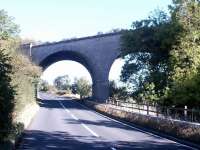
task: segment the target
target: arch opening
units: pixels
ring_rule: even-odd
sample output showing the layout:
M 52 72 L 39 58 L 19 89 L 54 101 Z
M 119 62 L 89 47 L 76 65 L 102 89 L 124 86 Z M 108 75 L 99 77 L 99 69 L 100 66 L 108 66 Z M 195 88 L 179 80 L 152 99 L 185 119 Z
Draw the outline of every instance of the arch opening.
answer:
M 75 78 L 82 78 L 82 77 L 87 79 L 90 83 L 91 85 L 92 83 L 92 79 L 90 74 L 88 70 L 81 64 L 77 62 L 69 60 L 61 60 L 63 61 L 59 61 L 55 63 L 54 63 L 48 67 L 44 70 L 41 76 L 41 79 L 46 80 L 52 85 L 55 79 L 59 76 L 61 76 L 68 75 L 72 83 Z
M 125 62 L 124 61 L 122 58 L 119 58 L 115 59 L 111 66 L 109 73 L 109 81 L 113 81 L 117 83 L 119 86 L 123 86 L 123 82 L 120 81 L 120 77 L 122 68 Z
M 64 77 L 68 76 L 69 77 L 71 86 L 80 80 L 83 82 L 83 80 L 86 81 L 92 86 L 95 80 L 94 81 L 94 76 L 92 68 L 87 59 L 80 55 L 74 52 L 67 52 L 63 51 L 61 52 L 55 53 L 48 56 L 43 60 L 41 61 L 39 65 L 41 66 L 43 70 L 43 75 L 42 73 L 41 79 L 46 80 L 48 81 L 50 85 L 53 85 L 55 81 L 56 77 L 61 76 L 59 77 L 66 76 Z M 93 97 L 94 93 L 94 90 L 96 90 L 92 88 L 90 96 L 92 95 Z
M 121 58 L 117 58 L 112 64 L 110 68 L 109 75 L 109 98 L 112 100 L 121 100 L 119 101 L 123 100 L 125 101 L 127 100 L 128 92 L 128 86 L 122 82 L 120 78 L 123 65 L 125 64 L 125 61 Z
M 94 81 L 94 76 L 93 78 L 94 73 L 93 69 L 90 64 L 90 62 L 86 59 L 88 58 L 86 58 L 80 54 L 76 52 L 70 51 L 62 51 L 55 53 L 51 54 L 42 60 L 39 64 L 39 66 L 41 66 L 43 70 L 44 70 L 50 66 L 51 65 L 57 62 L 65 60 L 69 60 L 77 62 L 83 65 L 89 72 L 92 78 L 92 81 Z

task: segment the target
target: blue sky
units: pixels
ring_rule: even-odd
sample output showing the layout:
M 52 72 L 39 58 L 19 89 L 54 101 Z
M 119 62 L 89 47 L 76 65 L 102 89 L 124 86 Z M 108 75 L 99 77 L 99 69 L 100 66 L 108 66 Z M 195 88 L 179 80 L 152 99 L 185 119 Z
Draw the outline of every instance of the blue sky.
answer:
M 135 20 L 138 20 L 147 17 L 150 11 L 154 10 L 156 8 L 167 9 L 167 5 L 171 3 L 171 0 L 0 0 L 0 9 L 5 9 L 10 15 L 15 17 L 15 21 L 20 25 L 21 31 L 21 36 L 25 38 L 34 38 L 35 40 L 50 41 L 56 41 L 68 38 L 75 37 L 79 37 L 91 35 L 95 34 L 100 31 L 106 32 L 114 28 L 130 28 L 131 23 Z
M 126 29 L 130 28 L 133 21 L 143 19 L 147 17 L 152 10 L 159 8 L 163 10 L 167 10 L 167 6 L 171 3 L 171 0 L 0 0 L 0 9 L 3 9 L 7 11 L 9 15 L 15 17 L 15 22 L 20 25 L 21 32 L 20 35 L 23 38 L 33 39 L 37 41 L 57 41 L 70 38 L 87 36 L 94 35 L 98 32 L 107 32 L 113 29 L 117 28 L 122 29 Z M 68 62 L 64 61 L 51 66 L 45 71 L 42 77 L 46 79 L 52 83 L 54 78 L 59 75 L 69 74 L 73 78 L 78 75 L 85 76 L 89 79 L 90 78 L 86 70 L 79 68 L 83 67 L 73 62 Z M 113 66 L 114 69 L 112 69 L 110 79 L 117 79 L 119 75 L 123 61 L 117 61 Z M 73 74 L 72 71 L 70 68 L 73 68 Z

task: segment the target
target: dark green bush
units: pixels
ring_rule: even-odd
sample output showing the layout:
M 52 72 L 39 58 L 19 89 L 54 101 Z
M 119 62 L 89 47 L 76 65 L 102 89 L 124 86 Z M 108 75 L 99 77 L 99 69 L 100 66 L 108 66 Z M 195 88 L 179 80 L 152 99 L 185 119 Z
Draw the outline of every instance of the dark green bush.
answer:
M 8 16 L 7 12 L 3 10 L 0 10 L 0 149 L 2 150 L 11 149 L 12 145 L 11 140 L 15 140 L 16 137 L 20 135 L 23 129 L 23 123 L 17 123 L 16 116 L 20 115 L 20 114 L 26 106 L 31 104 L 36 101 L 35 95 L 37 79 L 40 74 L 40 69 L 36 66 L 31 63 L 27 58 L 17 52 L 17 48 L 18 50 L 20 41 L 18 34 L 19 30 L 18 26 L 13 22 L 13 17 Z
M 14 106 L 14 100 L 15 92 L 14 88 L 11 84 L 11 75 L 13 72 L 12 73 L 11 58 L 5 52 L 5 50 L 0 49 L 0 141 L 2 141 L 9 135 L 12 128 L 12 121 Z
M 129 97 L 129 95 L 127 91 L 126 87 L 117 87 L 116 83 L 114 82 L 116 81 L 110 81 L 109 84 L 109 97 L 114 100 L 119 100 L 126 101 Z

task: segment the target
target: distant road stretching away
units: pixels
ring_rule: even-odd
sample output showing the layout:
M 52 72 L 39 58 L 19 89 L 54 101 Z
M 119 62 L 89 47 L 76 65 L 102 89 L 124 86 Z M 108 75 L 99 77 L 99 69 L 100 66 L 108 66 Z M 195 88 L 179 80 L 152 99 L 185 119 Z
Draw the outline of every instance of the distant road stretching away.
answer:
M 48 94 L 43 93 L 41 96 L 40 110 L 36 115 L 31 124 L 26 131 L 21 143 L 18 149 L 22 150 L 26 149 L 41 150 L 104 150 L 131 150 L 135 149 L 162 150 L 187 150 L 196 149 L 191 147 L 183 145 L 173 141 L 154 135 L 150 133 L 144 132 L 136 128 L 121 123 L 97 113 L 83 106 L 69 98 L 70 99 L 66 99 Z

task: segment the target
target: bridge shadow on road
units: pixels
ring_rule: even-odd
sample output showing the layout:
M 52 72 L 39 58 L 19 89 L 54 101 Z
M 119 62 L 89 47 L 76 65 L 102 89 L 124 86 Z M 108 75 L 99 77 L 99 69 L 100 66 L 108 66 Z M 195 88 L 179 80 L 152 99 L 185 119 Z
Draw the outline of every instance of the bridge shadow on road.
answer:
M 38 103 L 40 107 L 52 109 L 54 108 L 59 109 L 63 109 L 63 107 L 59 102 L 58 100 L 60 99 L 45 99 L 43 100 L 39 100 Z M 76 106 L 78 105 L 73 102 L 77 100 L 75 99 L 69 99 L 63 100 L 63 99 L 61 100 L 63 105 L 68 109 L 82 109 L 86 110 L 86 108 L 82 107 L 78 107 Z
M 42 131 L 34 130 L 30 131 L 27 131 L 25 135 L 24 134 L 24 139 L 21 147 L 17 148 L 20 150 L 22 149 L 47 150 L 98 150 L 110 150 L 112 146 L 113 148 L 114 146 L 117 150 L 121 150 L 144 149 L 153 149 L 157 150 L 158 149 L 163 150 L 167 149 L 168 150 L 175 150 L 173 149 L 179 150 L 183 149 L 182 147 L 178 147 L 177 145 L 173 147 L 173 143 L 162 143 L 153 141 L 149 141 L 145 140 L 138 142 L 131 142 L 119 141 L 111 142 L 93 137 L 91 136 L 73 136 L 65 132 L 50 132 L 52 133 Z
M 72 135 L 67 132 L 57 131 L 48 132 L 44 131 L 36 130 L 26 130 L 22 138 L 22 142 L 17 149 L 20 150 L 27 149 L 27 150 L 31 149 L 36 150 L 89 150 L 111 150 L 112 146 L 118 150 L 129 150 L 138 149 L 143 150 L 147 149 L 174 150 L 174 149 L 179 150 L 187 149 L 186 148 L 176 143 L 165 141 L 166 142 L 161 142 L 159 137 L 148 138 L 137 140 L 137 135 L 136 136 L 136 140 L 129 141 L 113 140 L 108 140 L 101 137 L 87 136 L 81 135 Z M 104 117 L 100 117 L 100 118 L 94 121 L 88 118 L 87 119 L 72 120 L 74 119 L 65 119 L 66 124 L 78 124 L 82 123 L 89 126 L 92 125 L 97 126 L 102 126 L 106 127 L 122 129 L 127 130 L 133 130 L 137 134 L 137 130 L 132 129 L 112 121 L 113 120 L 105 119 Z M 53 100 L 55 99 L 48 99 L 39 101 L 40 108 L 55 109 L 63 109 L 63 106 L 59 103 L 59 99 Z M 73 102 L 73 100 L 65 100 L 61 99 L 63 105 L 68 109 L 78 109 L 91 112 L 89 109 L 82 107 L 76 103 Z

